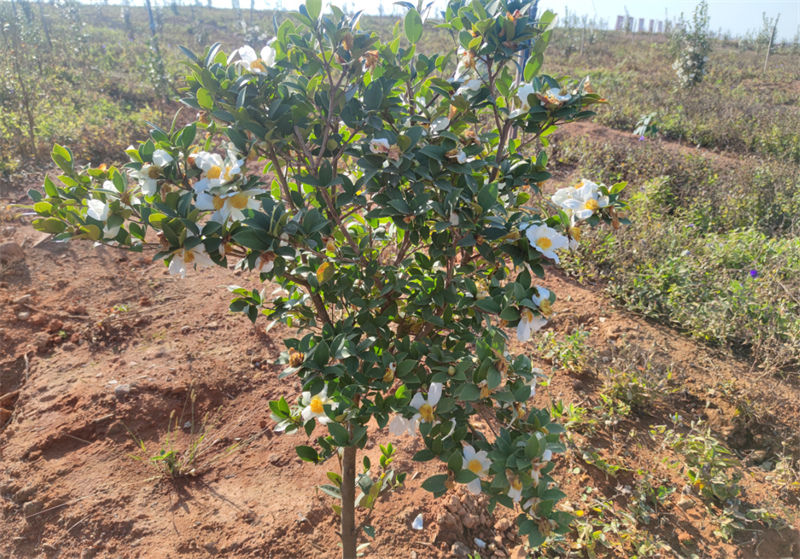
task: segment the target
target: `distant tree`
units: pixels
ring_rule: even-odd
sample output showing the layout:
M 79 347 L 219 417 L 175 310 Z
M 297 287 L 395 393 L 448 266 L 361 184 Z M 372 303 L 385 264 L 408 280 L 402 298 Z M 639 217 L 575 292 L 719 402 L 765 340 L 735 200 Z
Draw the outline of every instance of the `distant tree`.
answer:
M 677 58 L 673 64 L 681 87 L 691 87 L 700 83 L 707 72 L 708 55 L 711 51 L 708 8 L 707 0 L 702 0 L 695 8 L 691 22 L 685 22 L 682 15 L 672 37 L 673 46 L 677 52 Z

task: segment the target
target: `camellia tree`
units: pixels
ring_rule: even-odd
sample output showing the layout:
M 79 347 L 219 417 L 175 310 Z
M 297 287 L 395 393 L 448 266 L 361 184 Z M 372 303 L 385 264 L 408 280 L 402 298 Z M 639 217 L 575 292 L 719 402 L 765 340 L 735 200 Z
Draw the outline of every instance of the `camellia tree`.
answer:
M 610 188 L 587 181 L 546 198 L 539 193 L 549 175 L 541 146 L 558 125 L 591 116 L 587 107 L 601 101 L 585 80 L 571 84 L 539 73 L 555 17 L 547 12 L 537 21 L 527 15 L 527 4 L 512 13 L 504 0 L 451 0 L 438 26 L 453 36 L 452 52 L 428 56 L 417 50 L 425 21 L 412 5 L 387 42 L 335 7 L 323 14 L 320 0 L 310 0 L 278 27 L 277 37 L 259 51 L 247 46 L 226 54 L 215 44 L 200 57 L 184 49 L 189 70 L 183 103 L 199 111 L 196 121 L 184 127 L 154 128 L 147 141 L 126 150 L 131 161 L 122 167 L 76 168 L 71 150 L 56 145 L 52 157 L 63 172 L 59 185 L 47 178 L 43 193 L 32 191 L 35 227 L 61 239 L 82 238 L 139 251 L 154 244 L 172 274 L 213 265 L 254 271 L 283 288 L 268 298 L 263 291 L 232 287 L 231 309 L 255 321 L 261 314 L 298 332 L 287 341 L 282 377 L 297 376 L 304 388 L 298 403 L 270 402 L 277 429 L 317 435 L 314 446 L 296 446 L 301 459 L 318 464 L 337 456 L 341 468 L 322 489 L 338 500 L 333 508 L 340 517 L 343 558 L 356 558 L 359 532 L 373 537 L 375 528 L 357 520 L 357 509 L 372 509 L 379 495 L 402 484 L 404 476 L 391 469 L 394 447 L 383 445 L 379 468 L 357 453 L 387 425 L 391 433 L 422 437 L 424 447 L 413 460 L 442 460 L 442 470 L 421 485 L 438 497 L 459 484 L 517 512 L 516 523 L 533 548 L 569 529 L 570 515 L 555 506 L 564 495 L 550 477 L 563 428 L 551 420 L 548 411 L 530 407 L 538 376 L 527 356 L 510 354 L 508 330 L 524 343 L 546 323 L 556 296 L 534 281 L 580 240 L 580 227 L 619 223 L 621 183 Z M 520 65 L 521 50 L 530 49 L 530 57 Z

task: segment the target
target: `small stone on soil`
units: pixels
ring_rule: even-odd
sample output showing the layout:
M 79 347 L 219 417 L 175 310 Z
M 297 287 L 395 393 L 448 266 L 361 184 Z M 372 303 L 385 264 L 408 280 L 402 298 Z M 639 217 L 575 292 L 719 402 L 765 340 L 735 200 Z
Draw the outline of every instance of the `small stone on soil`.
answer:
M 124 401 L 131 391 L 130 385 L 126 384 L 122 384 L 115 387 L 114 393 L 118 400 Z
M 6 263 L 19 260 L 24 258 L 25 254 L 20 245 L 15 242 L 9 242 L 7 243 L 0 244 L 0 262 Z
M 38 501 L 32 501 L 26 502 L 23 506 L 23 512 L 24 516 L 28 517 L 38 513 L 42 511 L 44 507 L 42 503 Z
M 461 542 L 455 542 L 451 547 L 451 553 L 453 557 L 462 558 L 466 558 L 471 554 L 470 549 L 466 545 Z

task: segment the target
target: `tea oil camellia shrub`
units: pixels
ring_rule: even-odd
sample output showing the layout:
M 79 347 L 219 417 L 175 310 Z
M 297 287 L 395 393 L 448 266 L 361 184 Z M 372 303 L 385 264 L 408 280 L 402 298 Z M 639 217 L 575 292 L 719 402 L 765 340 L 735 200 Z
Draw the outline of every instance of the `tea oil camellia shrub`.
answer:
M 333 509 L 340 516 L 343 558 L 355 558 L 361 532 L 373 538 L 376 528 L 358 523 L 357 510 L 372 508 L 381 494 L 401 486 L 404 477 L 391 469 L 395 448 L 384 445 L 379 466 L 356 456 L 378 434 L 369 421 L 396 434 L 421 437 L 424 447 L 413 460 L 442 462 L 441 473 L 424 480 L 423 487 L 438 497 L 461 484 L 518 513 L 516 522 L 532 548 L 569 531 L 570 515 L 557 509 L 563 495 L 550 476 L 562 429 L 545 410 L 529 407 L 537 380 L 528 356 L 509 354 L 507 328 L 525 343 L 545 324 L 557 296 L 535 282 L 579 241 L 580 227 L 606 223 L 618 228 L 622 183 L 609 188 L 585 181 L 546 200 L 538 194 L 548 175 L 545 152 L 529 155 L 558 125 L 594 115 L 586 108 L 603 100 L 585 82 L 567 83 L 539 73 L 555 16 L 548 11 L 537 21 L 527 15 L 528 5 L 510 13 L 504 1 L 450 1 L 439 27 L 453 35 L 452 52 L 428 56 L 416 50 L 426 22 L 412 5 L 388 43 L 359 26 L 359 13 L 349 17 L 336 7 L 323 14 L 320 0 L 310 0 L 279 26 L 276 39 L 225 53 L 215 44 L 199 56 L 185 49 L 189 70 L 183 103 L 199 111 L 196 121 L 182 128 L 153 129 L 149 140 L 127 150 L 131 161 L 122 168 L 77 168 L 70 150 L 56 145 L 52 156 L 63 172 L 59 184 L 46 179 L 43 195 L 34 190 L 35 227 L 60 239 L 83 238 L 140 251 L 153 245 L 174 275 L 213 265 L 251 270 L 284 288 L 271 298 L 262 291 L 233 287 L 231 310 L 285 324 L 298 334 L 286 341 L 283 376 L 300 378 L 304 392 L 297 403 L 282 399 L 270 403 L 277 430 L 318 435 L 313 446 L 297 446 L 301 459 L 319 464 L 336 455 L 341 467 L 322 489 L 336 500 Z M 519 54 L 527 44 L 533 54 L 519 66 Z M 497 426 L 488 432 L 476 426 L 475 419 Z
M 711 48 L 709 25 L 708 4 L 706 0 L 702 0 L 695 8 L 691 24 L 683 21 L 681 15 L 681 25 L 676 29 L 673 41 L 677 57 L 673 64 L 680 87 L 687 88 L 701 83 L 707 72 L 707 63 Z

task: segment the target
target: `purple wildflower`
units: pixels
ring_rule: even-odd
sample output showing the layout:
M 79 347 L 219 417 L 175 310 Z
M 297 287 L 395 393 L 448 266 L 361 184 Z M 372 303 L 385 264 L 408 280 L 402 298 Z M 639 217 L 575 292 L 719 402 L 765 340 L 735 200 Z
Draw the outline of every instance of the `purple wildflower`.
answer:
M 758 275 L 758 271 L 754 269 L 751 269 L 749 273 L 752 278 L 756 278 Z

